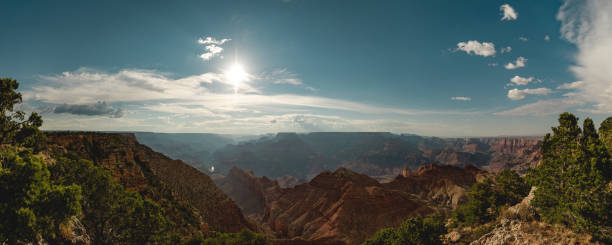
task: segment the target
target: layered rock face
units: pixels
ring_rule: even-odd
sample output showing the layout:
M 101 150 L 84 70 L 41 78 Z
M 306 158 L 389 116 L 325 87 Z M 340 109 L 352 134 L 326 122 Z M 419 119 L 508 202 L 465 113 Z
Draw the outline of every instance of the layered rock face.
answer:
M 132 134 L 86 133 L 47 133 L 50 143 L 57 148 L 75 152 L 84 158 L 112 170 L 116 179 L 128 189 L 137 191 L 159 203 L 166 211 L 166 215 L 179 226 L 184 226 L 188 229 L 201 229 L 207 226 L 212 230 L 227 232 L 236 232 L 244 228 L 254 228 L 242 214 L 239 208 L 227 195 L 217 188 L 209 176 L 186 164 L 181 161 L 173 160 L 138 143 Z
M 364 240 L 382 227 L 396 226 L 403 222 L 407 217 L 426 214 L 434 211 L 422 202 L 407 194 L 399 191 L 387 189 L 370 177 L 353 172 L 344 168 L 341 168 L 333 172 L 324 172 L 313 179 L 309 182 L 284 191 L 277 199 L 270 201 L 266 208 L 263 219 L 278 238 L 299 238 L 310 241 L 322 243 L 337 243 L 356 244 Z
M 399 176 L 391 182 L 383 184 L 368 176 L 354 172 L 345 168 L 340 168 L 333 172 L 325 171 L 313 178 L 310 182 L 290 188 L 281 188 L 276 181 L 263 177 L 257 177 L 250 171 L 232 168 L 227 176 L 214 179 L 218 186 L 237 202 L 247 215 L 259 222 L 267 233 L 281 244 L 359 244 L 382 228 L 396 226 L 409 217 L 425 215 L 434 211 L 448 211 L 465 200 L 465 193 L 468 188 L 488 173 L 473 167 L 457 168 L 459 167 L 430 165 L 413 172 L 405 170 L 405 176 Z
M 466 194 L 468 189 L 475 183 L 484 179 L 488 173 L 472 166 L 467 166 L 463 168 L 448 166 L 429 165 L 420 168 L 418 171 L 404 174 L 399 176 L 391 182 L 382 185 L 389 189 L 399 190 L 414 195 L 423 200 L 426 200 L 436 206 L 449 209 L 454 209 L 460 204 L 466 201 Z
M 541 152 L 540 148 L 541 142 L 541 138 L 537 137 L 522 137 L 520 138 L 480 138 L 479 141 L 490 146 L 491 159 L 485 168 L 486 169 L 493 172 L 497 172 L 506 168 L 510 168 L 520 173 L 524 173 L 529 167 L 536 167 L 541 159 Z

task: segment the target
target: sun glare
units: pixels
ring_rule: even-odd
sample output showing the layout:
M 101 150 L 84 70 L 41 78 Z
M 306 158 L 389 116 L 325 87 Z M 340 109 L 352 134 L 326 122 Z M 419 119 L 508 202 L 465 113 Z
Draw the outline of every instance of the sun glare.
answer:
M 247 80 L 248 76 L 241 64 L 235 63 L 226 71 L 225 75 L 227 80 L 230 82 L 234 85 L 234 92 L 237 93 L 240 83 L 241 83 Z

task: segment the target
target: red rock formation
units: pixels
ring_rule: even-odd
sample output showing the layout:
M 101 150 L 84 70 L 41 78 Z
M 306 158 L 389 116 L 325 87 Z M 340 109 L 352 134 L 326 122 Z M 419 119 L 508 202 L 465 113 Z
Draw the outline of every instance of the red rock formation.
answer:
M 541 159 L 541 152 L 540 147 L 541 141 L 541 137 L 498 137 L 494 138 L 481 138 L 478 140 L 490 147 L 489 151 L 491 152 L 491 161 L 483 168 L 492 172 L 497 172 L 507 168 L 514 170 L 520 173 L 524 173 L 528 168 L 537 166 Z
M 401 175 L 392 181 L 382 185 L 389 189 L 397 190 L 412 194 L 423 200 L 430 202 L 439 207 L 448 209 L 455 208 L 465 200 L 467 190 L 477 181 L 484 177 L 487 173 L 472 166 L 467 166 L 462 168 L 451 166 L 440 166 L 432 164 L 432 165 L 422 167 L 418 170 L 406 176 Z
M 404 176 L 398 176 L 390 183 L 381 184 L 374 179 L 341 167 L 334 172 L 327 171 L 320 174 L 307 183 L 290 188 L 280 188 L 277 182 L 264 177 L 255 177 L 251 171 L 233 168 L 227 176 L 214 179 L 220 188 L 233 198 L 244 211 L 261 224 L 265 232 L 272 237 L 276 237 L 279 244 L 358 244 L 382 228 L 398 225 L 408 217 L 426 214 L 435 210 L 449 211 L 465 200 L 466 189 L 488 174 L 472 166 L 463 167 L 428 165 L 416 171 L 404 171 Z
M 276 181 L 272 181 L 266 177 L 255 177 L 252 171 L 244 170 L 234 167 L 229 171 L 228 175 L 214 180 L 218 187 L 230 196 L 242 209 L 244 214 L 249 215 L 259 215 L 263 214 L 267 203 L 272 199 L 277 199 L 282 190 Z
M 169 212 L 187 212 L 202 218 L 212 230 L 227 232 L 236 232 L 244 228 L 253 228 L 254 226 L 247 221 L 236 204 L 214 184 L 210 177 L 194 168 L 180 161 L 171 159 L 150 149 L 149 147 L 139 144 L 131 134 L 88 133 L 47 133 L 50 143 L 64 149 L 75 152 L 84 158 L 113 171 L 116 179 L 128 189 L 138 191 L 158 202 Z M 172 219 L 176 222 L 180 222 L 180 219 Z M 189 211 L 195 207 L 195 212 Z
M 323 172 L 308 183 L 284 190 L 277 199 L 268 202 L 263 219 L 278 238 L 293 239 L 300 239 L 321 244 L 358 244 L 382 228 L 398 225 L 408 217 L 418 215 L 423 215 L 434 211 L 423 203 L 407 194 L 399 191 L 386 189 L 375 180 L 365 175 L 360 174 L 341 168 L 333 172 Z

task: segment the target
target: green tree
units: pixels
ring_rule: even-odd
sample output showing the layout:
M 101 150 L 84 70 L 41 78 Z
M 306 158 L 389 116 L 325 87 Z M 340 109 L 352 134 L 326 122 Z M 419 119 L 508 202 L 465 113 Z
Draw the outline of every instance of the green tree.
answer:
M 364 242 L 363 245 L 390 245 L 397 244 L 399 241 L 399 237 L 398 235 L 393 228 L 386 228 L 381 230 L 380 230 L 370 239 Z
M 81 211 L 81 188 L 76 185 L 57 185 L 52 183 L 49 178 L 50 174 L 45 164 L 41 158 L 33 155 L 30 149 L 19 151 L 13 147 L 6 147 L 0 150 L 0 218 L 0 243 L 16 244 L 22 242 L 34 242 L 41 239 L 50 240 L 55 238 L 60 225 L 66 223 L 70 217 L 78 215 Z
M 537 208 L 542 218 L 548 222 L 564 224 L 577 230 L 595 233 L 596 237 L 603 227 L 609 227 L 612 207 L 610 188 L 610 157 L 604 145 L 601 141 L 594 127 L 592 120 L 588 118 L 584 121 L 582 131 L 578 125 L 578 118 L 567 112 L 560 115 L 559 120 L 559 126 L 552 128 L 553 135 L 547 134 L 542 144 L 542 162 L 536 169 L 529 171 L 528 176 L 530 182 L 538 187 L 532 204 Z
M 612 155 L 612 117 L 609 117 L 603 121 L 600 125 L 599 132 L 600 139 L 604 144 L 608 150 L 609 154 Z
M 527 196 L 530 190 L 530 186 L 525 182 L 523 178 L 514 171 L 506 169 L 497 174 L 495 180 L 495 184 L 499 192 L 497 199 L 497 205 L 514 205 L 518 203 L 526 196 Z
M 388 228 L 380 230 L 370 239 L 364 242 L 365 245 L 431 245 L 442 244 L 441 236 L 447 232 L 445 227 L 443 218 L 437 215 L 433 215 L 424 218 L 414 217 L 409 218 L 396 229 Z
M 19 88 L 19 84 L 16 80 L 8 78 L 0 78 L 0 144 L 10 144 L 17 143 L 27 147 L 33 148 L 35 152 L 42 150 L 46 144 L 46 138 L 44 135 L 39 129 L 43 122 L 41 116 L 34 112 L 33 111 L 26 121 L 25 118 L 25 112 L 19 110 L 15 110 L 15 106 L 23 101 L 21 93 L 15 91 Z
M 57 156 L 57 161 L 51 168 L 52 178 L 58 182 L 64 184 L 80 183 L 83 191 L 83 217 L 82 221 L 93 236 L 95 244 L 149 244 L 168 243 L 172 235 L 171 224 L 165 217 L 163 210 L 159 205 L 135 192 L 126 191 L 113 177 L 110 171 L 100 166 L 95 166 L 92 162 L 82 159 L 75 154 L 69 154 L 63 157 Z
M 454 220 L 461 224 L 471 225 L 484 223 L 492 220 L 495 216 L 497 199 L 498 195 L 493 188 L 493 181 L 486 179 L 485 181 L 476 183 L 471 187 L 467 194 L 468 202 L 456 208 L 452 215 Z

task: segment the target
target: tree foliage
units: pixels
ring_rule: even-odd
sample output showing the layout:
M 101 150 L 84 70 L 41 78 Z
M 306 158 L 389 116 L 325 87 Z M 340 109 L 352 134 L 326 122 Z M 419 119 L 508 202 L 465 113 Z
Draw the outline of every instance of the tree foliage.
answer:
M 600 125 L 599 131 L 600 139 L 608 150 L 609 154 L 612 155 L 612 117 L 609 117 L 603 121 Z
M 82 221 L 93 237 L 96 244 L 145 244 L 168 243 L 173 236 L 170 222 L 164 216 L 163 210 L 159 205 L 137 193 L 125 190 L 112 176 L 110 171 L 100 166 L 95 166 L 89 161 L 80 158 L 74 154 L 69 154 L 65 156 L 57 156 L 57 162 L 51 168 L 52 178 L 59 183 L 66 184 L 80 184 L 83 192 L 83 217 Z
M 22 102 L 22 94 L 16 91 L 20 85 L 16 80 L 8 78 L 0 78 L 0 144 L 11 144 L 16 143 L 31 148 L 36 152 L 42 150 L 46 144 L 46 138 L 43 133 L 39 130 L 43 123 L 42 118 L 38 113 L 32 112 L 29 117 L 25 119 L 26 113 L 20 110 L 16 110 L 16 106 Z
M 0 243 L 16 244 L 23 242 L 33 242 L 42 239 L 50 240 L 55 238 L 60 225 L 64 224 L 73 216 L 78 215 L 81 211 L 81 188 L 75 184 L 62 185 L 51 182 L 49 171 L 41 158 L 32 154 L 30 149 L 20 151 L 13 147 L 6 147 L 0 150 L 0 218 Z
M 497 206 L 504 205 L 514 205 L 520 202 L 524 197 L 528 195 L 531 188 L 527 182 L 517 173 L 509 169 L 505 169 L 497 174 L 495 178 L 495 182 L 497 189 L 497 197 L 496 204 Z
M 388 228 L 380 230 L 370 239 L 362 243 L 365 245 L 429 245 L 442 244 L 441 237 L 446 231 L 442 217 L 438 216 L 430 216 L 425 218 L 415 217 L 409 218 L 396 229 Z
M 610 157 L 595 128 L 592 120 L 588 118 L 584 121 L 582 130 L 578 124 L 578 118 L 567 112 L 560 115 L 559 120 L 559 126 L 552 128 L 553 134 L 546 134 L 542 144 L 542 162 L 538 167 L 528 173 L 530 182 L 537 187 L 532 205 L 536 207 L 543 219 L 549 222 L 564 224 L 579 231 L 591 232 L 598 236 L 608 236 L 601 233 L 611 226 L 612 194 L 610 189 L 611 169 Z M 602 128 L 606 129 L 606 125 L 602 124 Z
M 482 182 L 475 183 L 470 189 L 467 194 L 467 203 L 461 205 L 455 209 L 452 215 L 453 221 L 458 225 L 473 225 L 482 224 L 493 220 L 500 214 L 501 208 L 517 204 L 529 193 L 530 187 L 523 178 L 510 169 L 506 169 L 497 174 L 494 181 L 487 179 Z
M 493 188 L 493 181 L 486 179 L 485 181 L 476 183 L 471 187 L 467 194 L 468 202 L 457 207 L 452 214 L 453 219 L 456 223 L 469 225 L 485 223 L 491 220 L 495 217 L 496 205 L 498 196 Z

